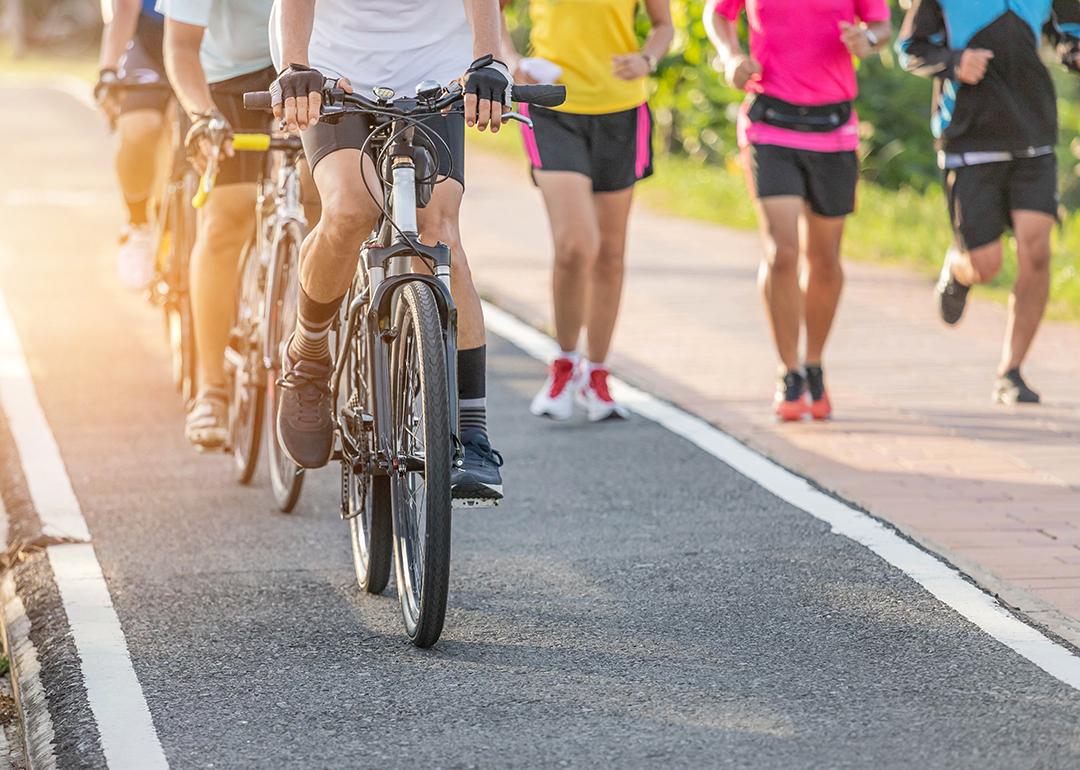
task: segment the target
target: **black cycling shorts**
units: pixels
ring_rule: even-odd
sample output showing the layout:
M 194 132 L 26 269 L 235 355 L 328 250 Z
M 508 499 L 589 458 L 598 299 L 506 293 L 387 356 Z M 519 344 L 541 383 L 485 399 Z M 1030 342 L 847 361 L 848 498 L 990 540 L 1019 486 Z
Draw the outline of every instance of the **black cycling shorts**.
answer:
M 163 22 L 140 15 L 135 36 L 129 44 L 119 63 L 118 76 L 121 80 L 130 80 L 138 83 L 159 84 L 163 87 L 124 90 L 119 100 L 119 112 L 122 114 L 144 109 L 150 109 L 164 113 L 172 97 L 163 60 Z
M 1012 211 L 1023 210 L 1041 212 L 1057 218 L 1058 214 L 1057 171 L 1056 155 L 1049 154 L 1041 157 L 967 166 L 945 171 L 945 182 L 951 221 L 960 247 L 967 251 L 995 242 L 1012 226 Z
M 328 155 L 339 150 L 349 149 L 362 150 L 372 130 L 370 117 L 363 115 L 346 115 L 335 123 L 321 121 L 301 133 L 306 156 L 313 172 L 319 162 Z M 465 171 L 465 123 L 463 113 L 454 112 L 444 115 L 437 115 L 420 119 L 431 145 L 435 149 L 439 177 L 450 177 L 464 187 Z M 417 143 L 422 132 L 418 130 Z
M 759 199 L 782 196 L 796 196 L 806 201 L 813 213 L 823 217 L 837 217 L 846 216 L 854 212 L 859 171 L 857 154 L 853 151 L 819 152 L 771 145 L 755 144 L 744 150 L 744 157 L 747 164 L 754 195 Z
M 624 190 L 653 174 L 652 131 L 652 116 L 647 103 L 621 112 L 599 114 L 585 114 L 569 113 L 535 106 L 519 105 L 520 112 L 532 119 L 534 129 L 522 128 L 525 145 L 533 171 L 568 171 L 582 174 L 591 180 L 593 191 L 599 193 Z
M 272 116 L 265 112 L 246 110 L 243 106 L 243 96 L 244 92 L 268 90 L 276 75 L 275 70 L 271 67 L 210 85 L 210 90 L 218 109 L 236 133 L 269 133 L 272 129 Z M 222 158 L 216 184 L 221 185 L 258 181 L 265 165 L 267 152 L 238 152 L 231 158 Z

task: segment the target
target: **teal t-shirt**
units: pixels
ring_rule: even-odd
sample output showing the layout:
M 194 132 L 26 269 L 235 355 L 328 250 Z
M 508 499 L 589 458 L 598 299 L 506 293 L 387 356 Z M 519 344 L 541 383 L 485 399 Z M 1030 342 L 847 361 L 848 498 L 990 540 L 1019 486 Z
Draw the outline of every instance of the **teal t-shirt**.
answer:
M 272 65 L 269 43 L 268 26 L 273 0 L 157 0 L 156 9 L 165 16 L 182 23 L 206 28 L 200 52 L 200 60 L 209 83 L 215 83 L 261 70 Z

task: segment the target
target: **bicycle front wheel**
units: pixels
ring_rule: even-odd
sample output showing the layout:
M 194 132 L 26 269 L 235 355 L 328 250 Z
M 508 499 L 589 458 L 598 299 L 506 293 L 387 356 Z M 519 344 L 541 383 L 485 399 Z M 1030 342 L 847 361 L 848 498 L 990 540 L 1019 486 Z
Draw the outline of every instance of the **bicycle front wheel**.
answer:
M 279 393 L 276 383 L 281 374 L 281 346 L 295 328 L 299 287 L 299 251 L 302 240 L 301 228 L 293 222 L 285 226 L 279 240 L 275 243 L 277 276 L 273 277 L 274 291 L 271 297 L 268 318 L 268 343 L 273 363 L 267 375 L 265 412 L 266 418 L 267 453 L 273 496 L 280 512 L 289 513 L 294 509 L 301 494 L 304 477 L 304 470 L 293 463 L 282 447 L 277 435 L 276 418 Z
M 407 632 L 414 645 L 428 648 L 438 640 L 444 623 L 447 602 L 451 548 L 451 503 L 450 478 L 452 462 L 448 376 L 442 324 L 431 288 L 418 280 L 405 285 L 398 296 L 397 325 L 398 333 L 391 352 L 391 398 L 394 465 L 390 478 L 394 531 L 394 553 L 396 586 Z
M 249 244 L 245 252 L 235 311 L 236 315 L 226 352 L 226 370 L 231 386 L 229 417 L 230 439 L 238 483 L 247 485 L 253 477 L 258 463 L 265 396 L 260 338 L 261 303 L 264 291 L 260 256 L 254 244 Z

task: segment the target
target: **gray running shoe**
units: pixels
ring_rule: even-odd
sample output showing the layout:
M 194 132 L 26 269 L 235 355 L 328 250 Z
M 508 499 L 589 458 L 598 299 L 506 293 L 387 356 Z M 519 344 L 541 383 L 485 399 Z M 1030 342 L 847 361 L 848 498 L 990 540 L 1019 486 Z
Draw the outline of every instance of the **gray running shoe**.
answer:
M 278 437 L 285 452 L 296 465 L 309 469 L 322 468 L 332 457 L 334 433 L 333 412 L 330 396 L 330 377 L 333 370 L 329 362 L 299 360 L 295 363 L 290 360 L 287 343 L 283 346 L 282 363 L 283 374 L 276 383 L 281 390 L 276 420 Z

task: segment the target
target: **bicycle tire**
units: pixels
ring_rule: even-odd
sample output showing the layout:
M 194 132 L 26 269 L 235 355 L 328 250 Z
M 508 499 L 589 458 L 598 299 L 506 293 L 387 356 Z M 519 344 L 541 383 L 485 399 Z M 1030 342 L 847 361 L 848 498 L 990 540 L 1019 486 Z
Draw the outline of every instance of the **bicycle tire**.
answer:
M 350 541 L 357 583 L 362 591 L 372 594 L 382 594 L 389 581 L 393 559 L 393 530 L 391 504 L 390 479 L 384 475 L 371 475 L 364 471 L 357 472 L 348 459 L 342 458 L 343 509 L 348 518 Z M 368 330 L 362 314 L 360 325 L 348 347 L 349 363 L 343 380 L 344 386 L 342 394 L 344 404 L 363 411 L 370 416 L 373 412 L 373 401 L 371 397 L 369 361 L 365 351 L 368 343 Z M 357 442 L 365 442 L 372 446 L 370 428 L 357 424 L 350 432 Z M 348 308 L 351 295 L 343 305 Z
M 451 502 L 450 479 L 452 458 L 448 375 L 441 320 L 431 287 L 420 281 L 411 281 L 399 290 L 396 316 L 398 333 L 392 347 L 391 379 L 392 443 L 397 458 L 418 458 L 421 451 L 423 472 L 409 471 L 401 462 L 390 478 L 393 515 L 395 574 L 398 594 L 407 633 L 414 646 L 431 647 L 441 635 L 447 607 L 451 545 Z M 423 437 L 423 447 L 416 446 L 420 433 Z
M 170 365 L 173 382 L 185 404 L 191 401 L 196 393 L 197 368 L 193 316 L 188 288 L 188 269 L 195 236 L 194 212 L 189 209 L 187 194 L 196 182 L 189 173 L 173 187 L 167 207 L 167 218 L 164 223 L 162 241 L 165 254 L 161 257 L 164 263 L 162 272 L 167 286 L 163 303 L 166 339 L 170 354 Z
M 299 500 L 304 482 L 304 470 L 292 462 L 282 447 L 277 435 L 276 416 L 278 401 L 277 380 L 281 373 L 281 344 L 291 333 L 295 325 L 299 286 L 298 272 L 300 247 L 303 237 L 300 226 L 294 222 L 287 223 L 272 248 L 276 249 L 278 274 L 274 279 L 274 296 L 269 298 L 270 304 L 268 316 L 268 344 L 272 362 L 267 374 L 264 405 L 266 445 L 272 492 L 277 508 L 284 513 L 292 513 Z
M 229 408 L 229 431 L 237 483 L 244 485 L 250 483 L 257 469 L 262 435 L 265 397 L 260 330 L 264 290 L 261 261 L 254 242 L 245 247 L 240 281 L 238 282 L 235 319 L 230 335 L 226 366 L 231 392 Z

